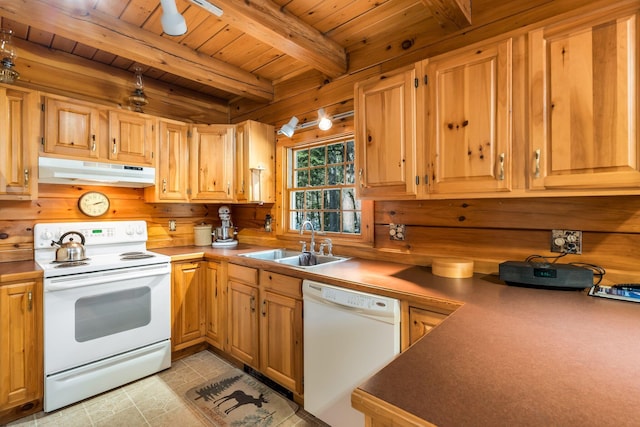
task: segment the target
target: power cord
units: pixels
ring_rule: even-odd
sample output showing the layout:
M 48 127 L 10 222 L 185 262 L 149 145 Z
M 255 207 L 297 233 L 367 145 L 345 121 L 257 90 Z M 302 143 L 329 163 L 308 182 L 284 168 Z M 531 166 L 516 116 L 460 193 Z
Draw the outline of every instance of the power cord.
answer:
M 596 286 L 601 282 L 603 278 L 606 273 L 606 270 L 602 267 L 594 264 L 577 262 L 570 263 L 570 266 L 571 265 L 587 269 L 591 269 L 593 272 L 594 276 L 598 277 L 598 281 L 594 283 L 594 286 Z

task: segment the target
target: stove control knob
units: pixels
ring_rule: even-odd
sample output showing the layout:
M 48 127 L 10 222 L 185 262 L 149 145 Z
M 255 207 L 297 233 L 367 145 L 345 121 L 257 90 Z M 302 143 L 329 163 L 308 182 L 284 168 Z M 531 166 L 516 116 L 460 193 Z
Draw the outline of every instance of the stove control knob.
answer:
M 140 225 L 136 227 L 136 232 L 138 235 L 142 235 L 144 232 L 144 228 Z
M 128 226 L 125 231 L 127 235 L 131 235 L 130 236 L 134 234 L 134 230 L 133 227 L 129 226 Z
M 44 230 L 46 231 L 42 232 L 41 237 L 43 240 L 47 240 L 47 241 L 52 239 L 53 237 L 53 233 L 48 230 Z

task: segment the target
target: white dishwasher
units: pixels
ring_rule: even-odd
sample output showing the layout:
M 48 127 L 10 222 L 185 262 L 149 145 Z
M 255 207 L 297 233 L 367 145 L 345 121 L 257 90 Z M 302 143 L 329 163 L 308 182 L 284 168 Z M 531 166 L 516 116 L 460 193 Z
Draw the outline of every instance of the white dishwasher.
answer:
M 303 280 L 304 319 L 304 409 L 334 427 L 347 427 L 364 426 L 364 415 L 351 407 L 351 393 L 359 385 L 391 361 L 400 351 L 400 313 L 399 300 L 345 289 L 308 280 Z

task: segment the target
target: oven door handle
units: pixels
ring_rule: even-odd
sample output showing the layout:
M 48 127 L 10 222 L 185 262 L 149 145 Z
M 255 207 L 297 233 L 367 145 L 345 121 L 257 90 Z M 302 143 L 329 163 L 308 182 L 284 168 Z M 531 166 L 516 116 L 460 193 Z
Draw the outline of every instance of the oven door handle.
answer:
M 158 265 L 146 266 L 123 270 L 113 270 L 69 276 L 57 277 L 45 279 L 44 288 L 45 292 L 52 291 L 61 291 L 81 287 L 91 286 L 118 281 L 133 279 L 143 277 L 147 277 L 170 274 L 171 268 L 170 264 Z

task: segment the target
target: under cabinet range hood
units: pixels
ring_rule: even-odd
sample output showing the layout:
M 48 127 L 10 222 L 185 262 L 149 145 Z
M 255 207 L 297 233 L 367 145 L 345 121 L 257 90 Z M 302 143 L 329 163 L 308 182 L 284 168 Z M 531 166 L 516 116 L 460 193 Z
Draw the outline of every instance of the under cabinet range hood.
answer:
M 155 185 L 155 168 L 132 165 L 113 164 L 100 162 L 64 159 L 48 157 L 39 157 L 39 183 L 99 185 L 122 187 L 139 188 Z

